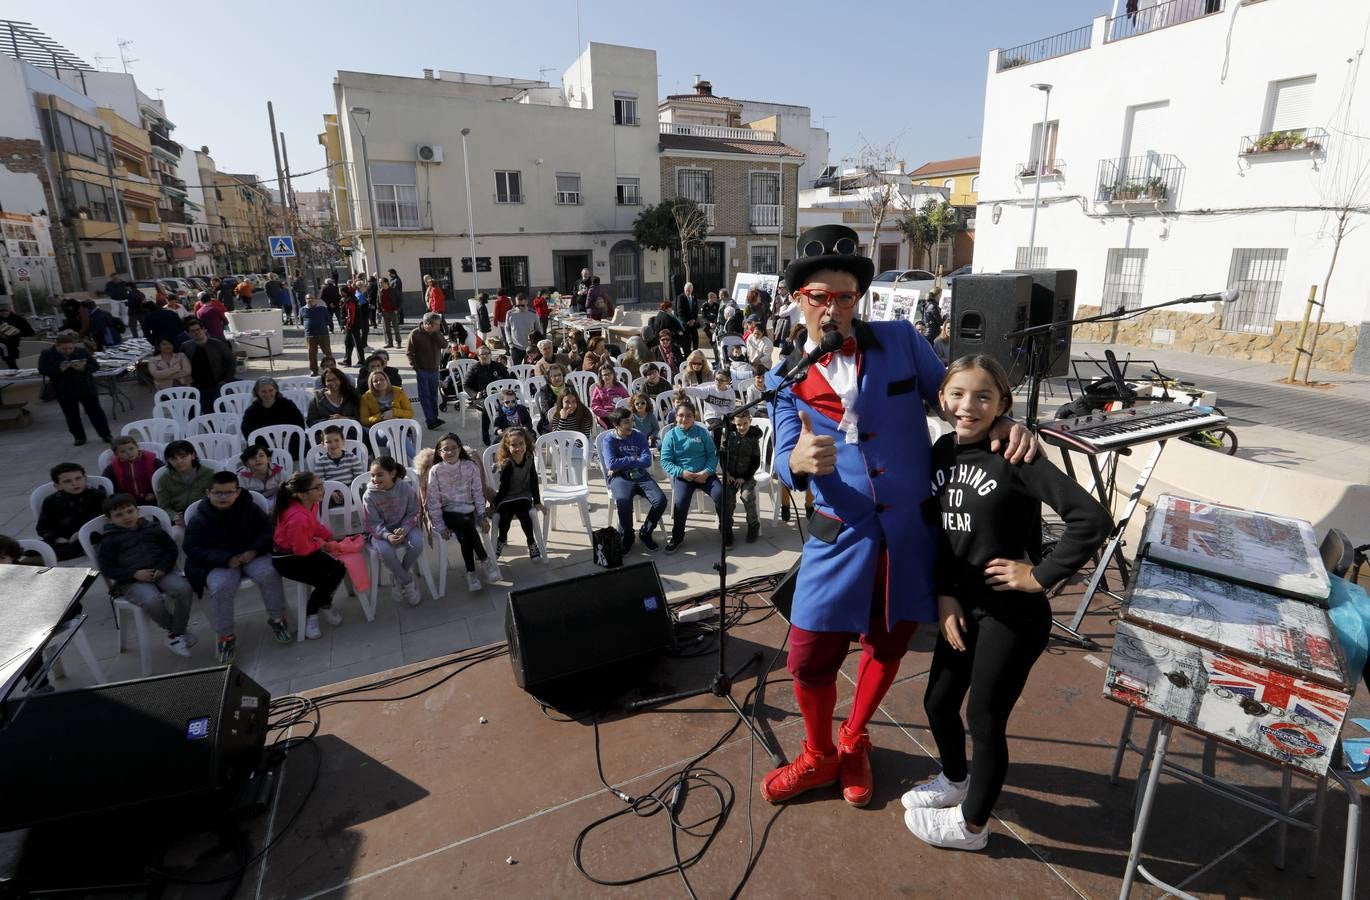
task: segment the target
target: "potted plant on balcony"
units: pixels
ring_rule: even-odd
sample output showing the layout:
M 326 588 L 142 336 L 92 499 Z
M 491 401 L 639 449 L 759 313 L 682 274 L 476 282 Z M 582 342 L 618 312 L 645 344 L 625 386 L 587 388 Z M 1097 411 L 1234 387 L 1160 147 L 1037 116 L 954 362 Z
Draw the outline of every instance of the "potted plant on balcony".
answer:
M 1114 194 L 1114 186 L 1110 184 L 1106 184 L 1100 183 L 1098 190 L 1098 201 L 1106 203 L 1111 202 Z
M 1036 168 L 1033 164 L 1024 164 L 1021 168 L 1019 175 L 1020 178 L 1027 178 L 1031 177 L 1035 174 Z
M 1164 180 L 1159 176 L 1152 176 L 1146 183 L 1146 194 L 1149 199 L 1157 200 L 1165 198 L 1167 194 L 1167 189 Z
M 1286 151 L 1292 148 L 1292 137 L 1290 132 L 1282 131 L 1272 133 L 1272 150 L 1277 151 Z
M 1124 201 L 1135 200 L 1142 192 L 1142 186 L 1134 182 L 1127 182 L 1121 186 L 1115 195 L 1117 199 Z

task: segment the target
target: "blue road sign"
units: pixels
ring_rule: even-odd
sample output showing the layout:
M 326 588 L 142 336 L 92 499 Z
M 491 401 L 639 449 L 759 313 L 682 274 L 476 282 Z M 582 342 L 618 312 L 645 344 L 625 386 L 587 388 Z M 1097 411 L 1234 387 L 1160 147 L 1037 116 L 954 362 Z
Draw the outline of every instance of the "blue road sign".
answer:
M 276 235 L 268 238 L 270 255 L 274 258 L 287 258 L 296 256 L 296 252 L 294 246 L 293 236 L 285 235 Z

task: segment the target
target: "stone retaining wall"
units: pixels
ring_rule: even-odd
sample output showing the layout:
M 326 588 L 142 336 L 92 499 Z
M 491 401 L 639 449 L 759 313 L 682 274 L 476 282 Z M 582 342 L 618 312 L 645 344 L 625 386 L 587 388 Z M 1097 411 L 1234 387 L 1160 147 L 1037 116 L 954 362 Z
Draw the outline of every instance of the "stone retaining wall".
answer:
M 1119 343 L 1140 347 L 1159 348 L 1269 363 L 1290 364 L 1294 359 L 1301 326 L 1300 321 L 1277 321 L 1271 334 L 1224 331 L 1221 327 L 1220 304 L 1215 304 L 1214 313 L 1203 314 L 1164 309 L 1146 313 L 1136 318 L 1117 322 L 1104 322 L 1075 326 L 1072 339 L 1083 342 L 1109 342 L 1115 340 Z M 1350 371 L 1359 336 L 1360 325 L 1324 322 L 1321 326 L 1313 358 L 1313 367 L 1338 372 Z M 1100 307 L 1081 306 L 1075 310 L 1078 318 L 1099 314 Z

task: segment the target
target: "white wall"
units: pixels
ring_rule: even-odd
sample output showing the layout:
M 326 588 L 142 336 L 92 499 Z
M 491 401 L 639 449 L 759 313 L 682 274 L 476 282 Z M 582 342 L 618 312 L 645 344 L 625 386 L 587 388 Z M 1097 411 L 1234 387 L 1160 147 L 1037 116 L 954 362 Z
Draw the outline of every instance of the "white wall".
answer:
M 825 129 L 812 126 L 812 113 L 809 107 L 749 100 L 742 100 L 741 121 L 745 123 L 776 114 L 780 120 L 779 140 L 804 152 L 805 161 L 799 172 L 799 183 L 802 188 L 808 187 L 828 163 L 829 135 Z
M 1370 167 L 1370 142 L 1332 134 L 1325 157 L 1291 153 L 1252 161 L 1239 155 L 1240 138 L 1262 132 L 1271 81 L 1317 74 L 1310 127 L 1327 128 L 1347 82 L 1348 60 L 1361 51 L 1367 12 L 1362 0 L 1326 0 L 1312 16 L 1304 4 L 1278 3 L 1238 4 L 1230 0 L 1224 13 L 1104 44 L 1104 19 L 1095 19 L 1092 47 L 1063 57 L 995 72 L 998 51 L 991 52 L 988 67 L 974 266 L 978 272 L 1012 268 L 1017 247 L 1028 245 L 1033 183 L 1017 179 L 1017 165 L 1029 159 L 1032 125 L 1043 117 L 1042 95 L 1031 83 L 1051 83 L 1050 118 L 1061 121 L 1056 156 L 1064 160 L 1063 178 L 1043 181 L 1035 243 L 1048 249 L 1047 266 L 1079 269 L 1078 304 L 1099 304 L 1109 247 L 1148 248 L 1143 298 L 1146 304 L 1226 288 L 1233 248 L 1288 248 L 1277 320 L 1301 319 L 1309 284 L 1322 283 L 1331 253 L 1327 214 L 1316 210 L 1263 210 L 1267 207 L 1320 207 L 1332 200 L 1335 174 L 1349 161 Z M 1160 211 L 1135 203 L 1132 218 L 1096 201 L 1099 161 L 1123 154 L 1128 107 L 1167 100 L 1161 154 L 1175 154 L 1186 169 L 1178 191 Z M 1343 244 L 1325 318 L 1337 322 L 1370 322 L 1370 229 L 1362 228 Z M 1370 135 L 1370 74 L 1362 74 L 1352 104 L 1353 131 Z M 1370 203 L 1370 189 L 1359 202 Z

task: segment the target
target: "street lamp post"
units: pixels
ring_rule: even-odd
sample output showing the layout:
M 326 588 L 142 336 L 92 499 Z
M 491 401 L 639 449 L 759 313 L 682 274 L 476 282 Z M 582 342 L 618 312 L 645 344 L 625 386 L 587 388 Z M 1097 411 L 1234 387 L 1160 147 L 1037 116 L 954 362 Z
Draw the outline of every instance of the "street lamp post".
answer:
M 379 276 L 380 268 L 380 260 L 376 227 L 376 211 L 372 186 L 372 180 L 369 168 L 369 158 L 367 148 L 366 132 L 371 116 L 371 110 L 363 107 L 352 107 L 349 112 L 361 136 L 363 163 L 367 193 L 367 202 L 372 250 L 370 265 L 371 272 Z
M 1035 182 L 1027 259 L 1027 267 L 1034 267 L 1035 235 L 1040 198 L 1041 181 L 1045 165 L 1045 154 L 1047 139 L 1050 95 L 1053 85 L 1045 83 L 1035 83 L 1030 86 L 1044 93 L 1044 113 L 1041 128 L 1041 133 L 1035 167 Z
M 476 242 L 469 172 L 469 162 L 467 150 L 467 138 L 470 132 L 470 128 L 464 127 L 460 130 L 463 152 L 463 160 L 466 194 L 466 203 L 468 218 L 468 231 L 470 242 L 471 268 L 473 291 L 472 301 L 474 301 L 479 292 L 478 285 L 478 269 L 476 255 Z

